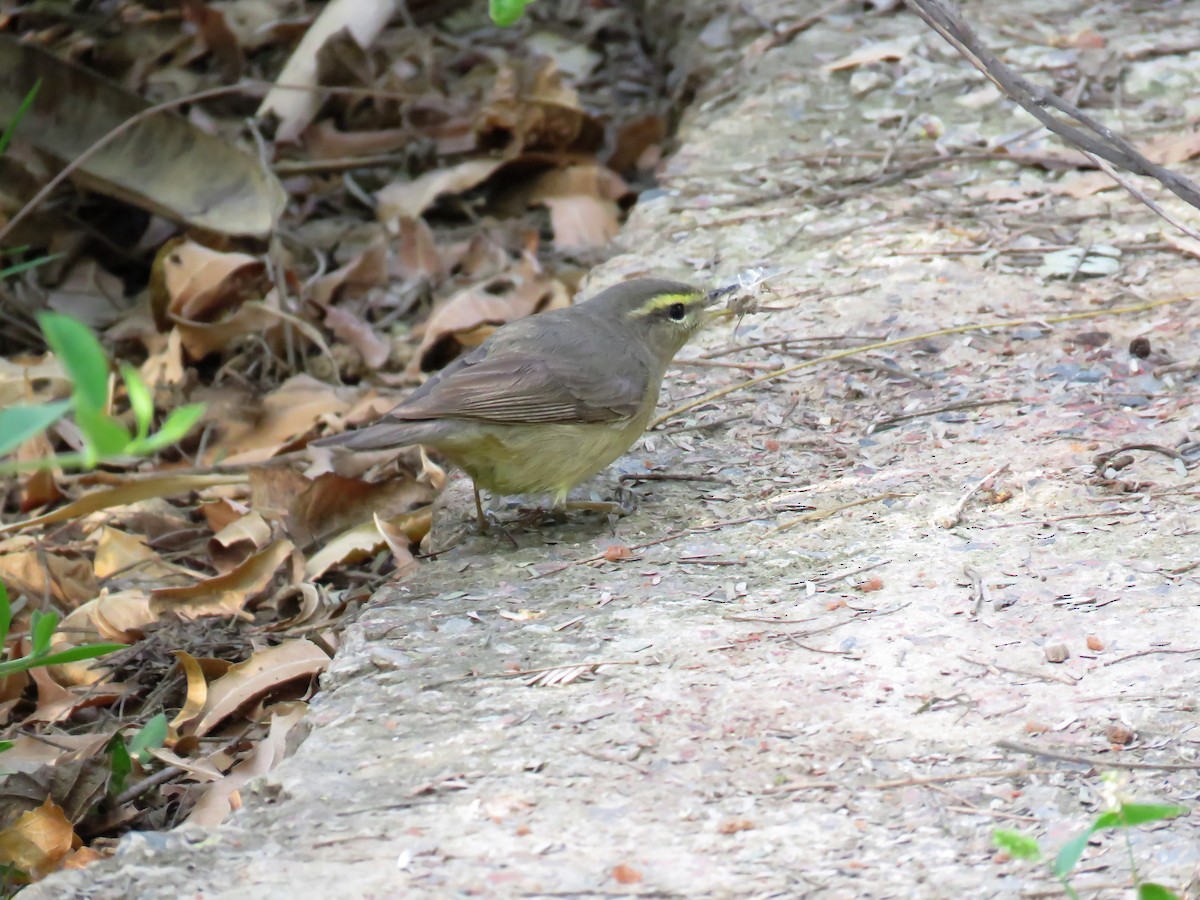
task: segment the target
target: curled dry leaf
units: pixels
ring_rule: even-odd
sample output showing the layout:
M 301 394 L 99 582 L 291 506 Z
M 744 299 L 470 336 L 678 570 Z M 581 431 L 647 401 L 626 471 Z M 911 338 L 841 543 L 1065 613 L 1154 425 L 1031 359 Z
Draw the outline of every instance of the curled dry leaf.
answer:
M 78 840 L 69 821 L 61 808 L 48 797 L 42 805 L 21 815 L 14 824 L 0 832 L 0 860 L 30 875 L 33 880 L 39 880 L 59 868 Z
M 155 305 L 177 322 L 190 323 L 211 322 L 248 299 L 262 296 L 265 291 L 265 263 L 244 253 L 217 251 L 187 239 L 182 238 L 164 243 L 154 262 L 156 276 L 150 287 L 155 294 Z
M 205 707 L 208 696 L 208 682 L 198 660 L 186 651 L 176 650 L 173 654 L 185 675 L 187 687 L 185 703 L 169 724 L 166 747 L 174 747 L 183 733 L 188 733 L 188 726 L 196 721 Z
M 478 346 L 498 326 L 534 313 L 568 306 L 571 298 L 562 283 L 539 272 L 527 259 L 520 266 L 507 275 L 459 291 L 437 307 L 426 324 L 422 342 L 409 370 L 433 371 L 447 364 L 466 348 Z
M 315 677 L 326 669 L 331 658 L 313 642 L 303 639 L 298 639 L 259 651 L 244 662 L 231 666 L 226 673 L 209 684 L 205 706 L 190 733 L 200 738 L 209 733 L 224 719 L 287 683 L 298 679 Z
M 267 737 L 258 743 L 248 756 L 236 766 L 226 777 L 215 783 L 197 802 L 188 819 L 188 823 L 211 827 L 221 823 L 224 817 L 237 806 L 237 793 L 247 782 L 268 772 L 280 763 L 286 755 L 288 736 L 302 720 L 307 711 L 306 705 L 297 703 L 288 711 L 273 714 Z
M 271 527 L 259 512 L 251 512 L 228 524 L 211 538 L 208 545 L 210 559 L 219 573 L 227 573 L 243 563 L 249 555 L 263 548 L 270 542 L 272 535 Z
M 106 592 L 82 605 L 63 619 L 51 642 L 53 652 L 61 652 L 85 643 L 102 642 L 132 643 L 144 636 L 144 626 L 158 620 L 158 615 L 151 610 L 149 595 L 142 589 L 110 593 Z M 57 683 L 64 685 L 92 685 L 109 672 L 102 659 L 90 659 L 51 666 L 50 671 Z
M 428 532 L 432 522 L 431 507 L 415 512 L 401 514 L 386 520 L 375 514 L 371 519 L 347 530 L 333 539 L 307 561 L 305 568 L 305 578 L 318 579 L 332 567 L 360 562 L 371 557 L 385 546 L 391 548 L 398 572 L 405 572 L 415 566 L 415 560 L 408 548 L 410 543 L 418 543 Z
M 280 540 L 251 557 L 231 571 L 186 587 L 157 589 L 151 593 L 151 610 L 158 616 L 168 611 L 185 619 L 194 619 L 206 615 L 237 615 L 245 617 L 244 606 L 269 585 L 279 567 L 291 556 L 294 546 L 290 541 Z
M 121 685 L 98 682 L 95 676 L 88 676 L 91 682 L 81 690 L 66 688 L 57 682 L 49 668 L 36 666 L 28 672 L 37 688 L 37 708 L 25 718 L 25 723 L 44 722 L 50 723 L 64 720 L 81 708 L 108 705 L 121 697 L 126 689 Z

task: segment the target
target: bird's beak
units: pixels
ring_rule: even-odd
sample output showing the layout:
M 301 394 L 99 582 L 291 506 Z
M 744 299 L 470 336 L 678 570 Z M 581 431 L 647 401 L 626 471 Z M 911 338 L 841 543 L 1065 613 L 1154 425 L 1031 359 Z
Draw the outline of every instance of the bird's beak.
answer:
M 728 318 L 735 314 L 726 306 L 713 307 L 738 291 L 737 285 L 732 285 L 709 291 L 704 300 L 704 322 L 706 323 Z

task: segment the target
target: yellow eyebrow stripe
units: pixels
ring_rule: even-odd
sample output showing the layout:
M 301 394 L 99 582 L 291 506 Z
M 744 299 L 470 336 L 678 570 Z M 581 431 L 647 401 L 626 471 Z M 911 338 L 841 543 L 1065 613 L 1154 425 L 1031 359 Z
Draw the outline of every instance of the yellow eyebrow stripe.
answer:
M 630 318 L 647 316 L 657 311 L 677 303 L 691 304 L 706 298 L 705 293 L 692 293 L 688 294 L 665 294 L 656 296 L 652 298 L 642 306 L 627 313 Z

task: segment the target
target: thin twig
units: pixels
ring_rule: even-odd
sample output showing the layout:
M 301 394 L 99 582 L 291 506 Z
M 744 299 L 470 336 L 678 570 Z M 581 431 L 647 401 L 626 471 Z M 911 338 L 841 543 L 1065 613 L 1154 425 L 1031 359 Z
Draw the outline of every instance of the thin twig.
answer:
M 1105 758 L 1067 754 L 1009 740 L 1002 740 L 997 742 L 998 747 L 1016 752 L 1062 761 L 1088 765 L 1098 769 L 1113 768 L 1168 771 L 1191 771 L 1200 770 L 1200 763 L 1161 764 L 1132 761 L 1124 761 Z

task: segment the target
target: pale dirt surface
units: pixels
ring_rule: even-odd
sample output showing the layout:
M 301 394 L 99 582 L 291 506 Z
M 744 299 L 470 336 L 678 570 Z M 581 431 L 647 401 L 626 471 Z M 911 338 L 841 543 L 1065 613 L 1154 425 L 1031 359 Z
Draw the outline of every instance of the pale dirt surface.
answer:
M 128 837 L 114 860 L 52 878 L 21 895 L 28 900 L 56 897 L 1055 897 L 1054 882 L 1039 867 L 995 857 L 993 827 L 1036 833 L 1052 852 L 1101 809 L 1099 768 L 998 748 L 1005 739 L 1080 757 L 1165 766 L 1128 770 L 1136 800 L 1198 804 L 1199 570 L 1171 573 L 1198 561 L 1195 477 L 1167 454 L 1141 451 L 1111 479 L 1092 465 L 1097 453 L 1133 443 L 1174 447 L 1197 427 L 1192 370 L 1154 377 L 1166 363 L 1196 358 L 1195 304 L 1076 322 L 940 337 L 867 355 L 902 372 L 827 363 L 734 395 L 669 423 L 590 487 L 611 495 L 618 474 L 656 469 L 722 480 L 642 483 L 637 513 L 610 526 L 582 519 L 502 537 L 470 537 L 400 586 L 383 590 L 353 626 L 311 713 L 312 735 L 218 830 Z M 791 271 L 774 280 L 776 310 L 746 319 L 736 340 L 921 334 L 941 327 L 1123 305 L 1196 290 L 1196 261 L 1162 244 L 1169 229 L 1119 191 L 1078 199 L 1046 192 L 1075 174 L 986 161 L 938 166 L 893 186 L 852 185 L 843 201 L 815 210 L 811 183 L 898 168 L 900 161 L 961 148 L 1028 130 L 1030 117 L 980 94 L 985 82 L 909 14 L 833 18 L 741 69 L 741 17 L 706 32 L 719 72 L 686 117 L 662 195 L 641 205 L 592 288 L 643 272 L 721 284 L 751 264 Z M 1096 110 L 1137 138 L 1193 132 L 1200 54 L 1121 59 L 1131 47 L 1200 44 L 1200 13 L 1193 5 L 1024 3 L 967 7 L 985 39 L 1039 82 L 1110 91 Z M 1135 832 L 1132 848 L 1144 875 L 1198 897 L 1199 816 Z M 917 42 L 863 99 L 849 93 L 853 71 L 826 75 L 818 66 L 861 47 L 911 35 Z M 1084 897 L 1130 897 L 1126 848 L 1108 836 L 1087 851 L 1077 882 Z M 1115 275 L 1048 280 L 1037 273 L 1049 246 L 1122 247 Z M 746 369 L 681 364 L 663 408 L 754 374 Z M 531 687 L 498 674 L 604 661 L 622 663 L 564 685 Z M 998 466 L 994 492 L 976 493 L 950 529 L 930 521 Z M 767 368 L 796 361 L 771 347 L 717 358 Z M 1090 28 L 1108 38 L 1103 50 L 1047 47 Z M 793 20 L 818 6 L 796 2 L 754 9 L 767 20 Z M 735 340 L 723 327 L 683 353 L 690 360 Z M 871 423 L 978 399 L 986 405 L 905 418 L 871 434 Z M 436 535 L 445 539 L 469 503 L 459 488 Z M 1149 336 L 1154 355 L 1136 367 L 1126 349 L 1134 336 Z M 612 544 L 637 548 L 628 561 L 584 563 Z M 799 513 L 868 501 L 772 534 Z M 971 571 L 988 591 L 975 617 Z M 1046 644 L 1068 647 L 1066 663 L 1047 662 Z M 1133 742 L 1114 752 L 1111 739 L 1124 726 Z

